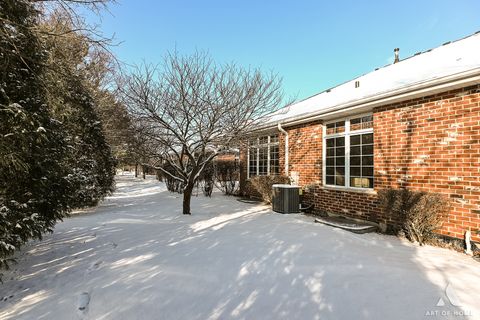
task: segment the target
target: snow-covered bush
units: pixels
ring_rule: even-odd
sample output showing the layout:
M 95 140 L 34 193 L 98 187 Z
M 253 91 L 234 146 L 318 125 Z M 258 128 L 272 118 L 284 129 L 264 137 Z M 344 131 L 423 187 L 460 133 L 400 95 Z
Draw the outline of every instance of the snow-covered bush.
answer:
M 290 177 L 280 175 L 276 176 L 272 175 L 266 176 L 257 176 L 250 178 L 250 182 L 253 189 L 252 191 L 257 192 L 261 197 L 263 201 L 269 204 L 272 200 L 273 193 L 272 186 L 275 184 L 290 184 Z
M 439 194 L 420 191 L 413 191 L 405 189 L 385 189 L 379 191 L 378 195 L 380 203 L 384 211 L 398 221 L 400 225 L 395 233 L 404 233 L 407 238 L 411 241 L 416 241 L 421 245 L 434 239 L 436 230 L 441 226 L 444 216 L 448 211 L 450 207 L 449 201 L 443 196 Z
M 31 1 L 15 0 L 0 1 L 0 29 L 6 32 L 0 32 L 0 247 L 0 267 L 6 268 L 11 260 L 7 258 L 24 243 L 33 238 L 41 238 L 42 233 L 51 231 L 57 220 L 65 216 L 69 206 L 70 184 L 64 179 L 69 169 L 62 160 L 67 152 L 64 131 L 60 122 L 53 119 L 47 104 L 47 95 L 42 77 L 46 57 L 44 48 L 34 32 L 35 20 L 37 13 Z

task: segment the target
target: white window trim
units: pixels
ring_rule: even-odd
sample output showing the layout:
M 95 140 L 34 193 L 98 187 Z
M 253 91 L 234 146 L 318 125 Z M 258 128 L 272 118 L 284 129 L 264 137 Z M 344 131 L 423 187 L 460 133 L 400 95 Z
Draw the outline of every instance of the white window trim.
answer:
M 368 193 L 373 191 L 375 188 L 364 188 L 354 187 L 350 186 L 350 139 L 351 135 L 374 133 L 373 128 L 350 131 L 350 120 L 366 116 L 373 116 L 373 113 L 366 113 L 364 114 L 359 114 L 352 116 L 344 118 L 339 118 L 327 122 L 322 125 L 322 184 L 324 188 L 328 188 L 342 190 L 349 190 Z M 326 138 L 334 138 L 336 137 L 345 137 L 345 186 L 330 185 L 326 184 Z M 340 121 L 345 121 L 345 132 L 326 135 L 326 129 L 328 124 L 339 122 Z M 375 174 L 373 177 L 375 182 Z
M 260 169 L 259 168 L 259 152 L 260 146 L 266 146 L 268 147 L 267 154 L 267 174 L 265 175 L 271 175 L 270 172 L 270 160 L 271 160 L 270 156 L 271 146 L 275 146 L 279 145 L 279 141 L 277 139 L 277 142 L 273 143 L 271 141 L 271 135 L 267 136 L 268 137 L 267 144 L 264 144 L 260 145 L 260 137 L 254 138 L 256 139 L 248 139 L 247 144 L 247 180 L 251 178 L 250 173 L 250 150 L 253 146 L 256 149 L 256 172 L 255 176 L 259 176 Z M 249 142 L 253 140 L 257 142 L 252 146 L 251 147 Z M 261 136 L 261 137 L 265 137 L 265 136 Z M 280 154 L 277 155 L 280 156 Z

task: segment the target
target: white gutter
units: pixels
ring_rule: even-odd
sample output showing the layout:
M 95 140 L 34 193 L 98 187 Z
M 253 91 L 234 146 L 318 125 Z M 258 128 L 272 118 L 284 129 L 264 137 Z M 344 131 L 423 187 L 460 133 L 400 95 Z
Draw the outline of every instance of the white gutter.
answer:
M 282 128 L 281 123 L 278 123 L 278 130 L 284 134 L 285 134 L 285 172 L 285 176 L 288 176 L 289 172 L 289 135 L 287 131 Z

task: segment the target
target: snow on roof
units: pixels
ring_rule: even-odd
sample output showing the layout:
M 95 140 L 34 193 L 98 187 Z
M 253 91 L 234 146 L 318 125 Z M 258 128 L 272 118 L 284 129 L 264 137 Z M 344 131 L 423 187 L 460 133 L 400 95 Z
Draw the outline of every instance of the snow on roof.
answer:
M 480 31 L 470 36 L 453 42 L 448 42 L 437 48 L 428 50 L 384 67 L 322 92 L 279 110 L 268 116 L 267 124 L 271 125 L 280 122 L 286 122 L 292 119 L 319 113 L 326 111 L 334 107 L 383 94 L 400 89 L 442 78 L 475 69 L 480 69 Z

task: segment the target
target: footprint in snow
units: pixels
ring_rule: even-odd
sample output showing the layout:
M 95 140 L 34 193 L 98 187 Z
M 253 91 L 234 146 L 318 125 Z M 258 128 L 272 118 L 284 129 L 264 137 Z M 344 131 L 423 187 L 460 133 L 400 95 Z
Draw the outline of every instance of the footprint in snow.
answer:
M 99 260 L 95 262 L 91 265 L 90 266 L 87 270 L 88 274 L 89 273 L 95 270 L 99 269 L 99 268 L 103 262 L 104 261 Z
M 77 307 L 78 305 L 78 310 L 84 313 L 88 312 L 88 307 L 90 300 L 90 295 L 88 292 L 84 292 L 79 295 L 78 300 Z

